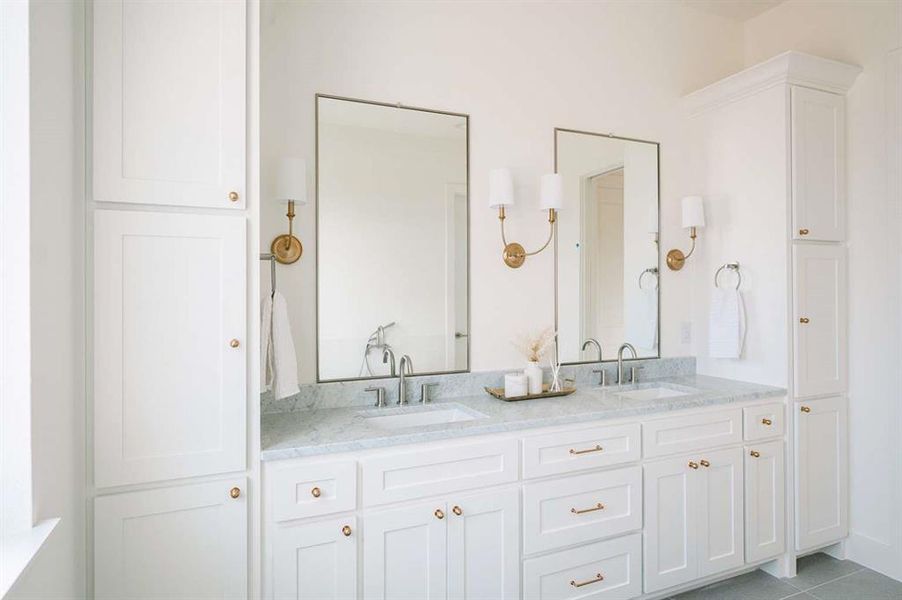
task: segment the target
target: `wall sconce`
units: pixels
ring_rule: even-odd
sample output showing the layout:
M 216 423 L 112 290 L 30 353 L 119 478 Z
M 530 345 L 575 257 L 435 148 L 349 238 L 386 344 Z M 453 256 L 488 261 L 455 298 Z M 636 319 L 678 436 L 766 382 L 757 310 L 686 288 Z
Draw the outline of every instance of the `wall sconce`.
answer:
M 522 244 L 507 241 L 504 227 L 505 207 L 514 205 L 513 188 L 513 183 L 510 171 L 504 167 L 490 171 L 490 177 L 489 208 L 498 209 L 498 216 L 501 226 L 501 235 L 504 246 L 502 256 L 506 265 L 511 268 L 518 268 L 523 265 L 527 257 L 535 255 L 547 248 L 553 238 L 555 230 L 556 212 L 562 205 L 563 192 L 562 179 L 559 174 L 547 174 L 542 176 L 541 185 L 540 208 L 548 211 L 548 221 L 550 225 L 549 237 L 543 246 L 534 252 L 526 252 Z
M 667 266 L 672 270 L 677 271 L 683 268 L 685 261 L 693 254 L 696 244 L 696 228 L 705 228 L 705 216 L 702 196 L 689 196 L 682 199 L 682 228 L 690 228 L 691 247 L 688 254 L 684 254 L 680 249 L 673 249 L 668 252 L 666 259 Z
M 303 247 L 299 239 L 293 235 L 293 220 L 295 216 L 295 205 L 303 206 L 307 203 L 306 194 L 306 168 L 304 160 L 299 158 L 283 158 L 278 161 L 276 173 L 275 200 L 281 204 L 287 204 L 287 215 L 289 224 L 288 233 L 279 235 L 273 239 L 270 249 L 275 260 L 283 264 L 290 264 L 296 262 L 301 256 L 303 252 Z

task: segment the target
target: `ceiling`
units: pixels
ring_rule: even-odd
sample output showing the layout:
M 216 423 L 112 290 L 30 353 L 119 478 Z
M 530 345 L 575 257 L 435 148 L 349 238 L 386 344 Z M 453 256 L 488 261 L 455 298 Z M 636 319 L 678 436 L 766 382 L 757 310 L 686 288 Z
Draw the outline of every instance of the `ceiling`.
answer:
M 752 18 L 779 4 L 784 0 L 681 0 L 684 5 L 701 11 L 742 22 Z

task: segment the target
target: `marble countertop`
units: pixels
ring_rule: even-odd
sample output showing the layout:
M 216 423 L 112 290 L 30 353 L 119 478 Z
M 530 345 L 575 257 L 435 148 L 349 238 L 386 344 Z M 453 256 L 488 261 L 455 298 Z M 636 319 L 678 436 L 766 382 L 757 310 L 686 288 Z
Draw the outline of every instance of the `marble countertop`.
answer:
M 401 407 L 394 405 L 379 409 L 368 407 L 325 408 L 266 414 L 262 417 L 262 460 L 275 460 L 385 447 L 500 432 L 506 432 L 599 420 L 652 415 L 670 411 L 728 404 L 785 395 L 787 390 L 769 386 L 699 375 L 652 379 L 636 385 L 600 387 L 585 385 L 569 396 L 507 403 L 484 394 L 437 401 L 424 406 L 417 404 Z M 460 414 L 478 417 L 470 420 L 392 429 L 378 427 L 369 417 L 442 410 L 456 407 Z M 653 399 L 633 399 L 624 397 L 624 393 L 658 387 L 683 393 L 682 395 Z

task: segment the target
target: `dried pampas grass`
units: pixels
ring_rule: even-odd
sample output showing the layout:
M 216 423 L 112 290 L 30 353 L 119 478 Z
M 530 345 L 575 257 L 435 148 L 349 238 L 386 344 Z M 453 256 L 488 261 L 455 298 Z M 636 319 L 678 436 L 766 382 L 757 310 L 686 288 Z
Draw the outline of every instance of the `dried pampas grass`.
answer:
M 538 362 L 543 356 L 553 342 L 556 334 L 552 327 L 548 327 L 537 333 L 531 334 L 520 334 L 512 341 L 512 345 L 530 362 Z

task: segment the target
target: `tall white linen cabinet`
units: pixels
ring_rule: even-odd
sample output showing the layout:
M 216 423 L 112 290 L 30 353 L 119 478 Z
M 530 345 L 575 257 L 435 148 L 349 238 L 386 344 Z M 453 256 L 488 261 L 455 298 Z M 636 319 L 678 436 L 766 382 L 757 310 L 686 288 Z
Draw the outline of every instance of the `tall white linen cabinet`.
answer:
M 848 534 L 847 279 L 844 98 L 861 68 L 795 52 L 787 52 L 686 96 L 692 134 L 698 141 L 694 165 L 707 200 L 710 228 L 706 231 L 693 272 L 694 322 L 702 324 L 697 346 L 698 372 L 788 387 L 791 396 L 786 470 L 788 539 L 795 540 L 787 558 L 841 542 Z M 741 288 L 749 318 L 742 360 L 708 359 L 705 345 L 707 316 L 713 274 L 722 264 L 740 262 Z M 718 283 L 723 287 L 737 284 L 737 278 L 722 276 Z
M 91 182 L 89 220 L 93 274 L 90 297 L 93 324 L 89 432 L 89 512 L 93 519 L 93 591 L 96 598 L 242 598 L 248 596 L 250 499 L 254 474 L 248 440 L 249 370 L 255 309 L 248 293 L 249 245 L 247 101 L 248 4 L 233 0 L 164 3 L 106 0 L 91 4 L 90 81 Z

